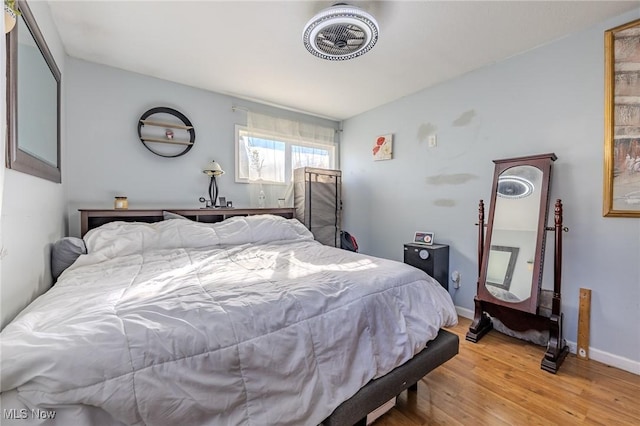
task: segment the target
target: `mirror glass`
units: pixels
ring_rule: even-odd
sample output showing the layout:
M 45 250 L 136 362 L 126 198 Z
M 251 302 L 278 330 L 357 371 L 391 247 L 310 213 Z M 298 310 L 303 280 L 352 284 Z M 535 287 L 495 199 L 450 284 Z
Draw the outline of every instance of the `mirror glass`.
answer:
M 486 288 L 492 296 L 505 302 L 516 303 L 530 298 L 533 282 L 533 265 L 535 257 L 542 192 L 541 188 L 543 173 L 540 169 L 527 165 L 520 165 L 504 170 L 498 177 L 493 223 L 485 284 Z
M 507 290 L 509 290 L 518 254 L 519 248 L 515 247 L 508 247 L 492 245 L 490 251 L 491 256 L 488 265 L 486 280 L 487 284 Z
M 21 13 L 15 27 L 8 35 L 7 49 L 8 119 L 8 146 L 7 167 L 57 182 L 61 182 L 60 163 L 60 73 L 30 10 L 25 1 L 17 1 Z
M 16 27 L 18 34 L 18 43 L 17 48 L 19 77 L 17 81 L 18 115 L 18 131 L 19 139 L 18 144 L 20 149 L 53 166 L 57 166 L 57 83 L 39 49 L 24 22 L 20 22 Z

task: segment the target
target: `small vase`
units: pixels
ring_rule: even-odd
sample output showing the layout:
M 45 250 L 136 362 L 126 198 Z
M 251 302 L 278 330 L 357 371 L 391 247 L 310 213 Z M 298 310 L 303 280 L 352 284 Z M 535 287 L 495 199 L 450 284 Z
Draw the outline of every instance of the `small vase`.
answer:
M 4 7 L 5 30 L 5 34 L 9 33 L 15 26 L 17 18 L 16 13 L 10 8 L 6 5 Z

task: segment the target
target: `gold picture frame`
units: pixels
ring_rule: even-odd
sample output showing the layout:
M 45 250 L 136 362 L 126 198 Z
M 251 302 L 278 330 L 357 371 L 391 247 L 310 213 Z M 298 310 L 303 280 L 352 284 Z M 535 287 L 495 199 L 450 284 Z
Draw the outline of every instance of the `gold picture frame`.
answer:
M 605 134 L 603 217 L 640 217 L 640 19 L 639 19 L 605 31 Z

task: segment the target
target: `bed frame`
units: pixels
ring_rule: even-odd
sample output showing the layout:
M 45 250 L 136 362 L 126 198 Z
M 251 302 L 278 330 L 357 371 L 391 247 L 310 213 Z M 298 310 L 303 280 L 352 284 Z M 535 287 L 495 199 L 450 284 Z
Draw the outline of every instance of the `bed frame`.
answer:
M 362 388 L 353 396 L 341 404 L 321 425 L 326 426 L 343 426 L 347 425 L 366 426 L 367 422 L 367 415 L 406 389 L 413 392 L 417 391 L 417 382 L 434 369 L 455 356 L 458 352 L 459 342 L 458 336 L 441 328 L 436 338 L 427 343 L 427 347 L 417 354 L 413 358 L 384 376 L 371 381 Z
M 425 348 L 411 359 L 384 376 L 369 382 L 354 395 L 336 408 L 333 413 L 322 422 L 322 426 L 345 426 L 349 425 L 366 426 L 367 415 L 398 395 L 405 390 L 417 392 L 417 382 L 434 369 L 455 356 L 459 349 L 459 337 L 441 328 L 435 339 L 429 342 Z M 86 232 L 103 224 L 115 221 L 142 222 L 151 223 L 163 220 L 163 212 L 171 212 L 199 222 L 214 223 L 233 216 L 245 216 L 261 214 L 272 214 L 290 218 L 295 218 L 295 208 L 254 208 L 242 209 L 218 208 L 214 209 L 175 209 L 129 210 L 80 209 L 81 219 L 81 236 L 85 236 Z

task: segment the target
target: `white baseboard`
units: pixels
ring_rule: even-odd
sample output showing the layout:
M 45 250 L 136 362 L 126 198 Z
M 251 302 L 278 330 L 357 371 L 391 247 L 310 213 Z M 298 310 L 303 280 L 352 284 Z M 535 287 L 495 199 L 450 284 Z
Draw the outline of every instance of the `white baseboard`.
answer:
M 457 312 L 459 316 L 469 319 L 473 319 L 474 315 L 474 310 L 472 310 L 458 306 L 455 306 Z
M 600 362 L 607 365 L 618 368 L 622 370 L 630 372 L 637 375 L 640 375 L 640 362 L 623 357 L 591 347 L 589 347 L 589 359 Z M 571 353 L 576 354 L 577 350 L 577 342 L 567 340 L 566 342 L 569 347 Z
M 590 346 L 589 349 L 589 357 L 590 359 L 638 375 L 640 375 L 640 361 L 636 361 L 594 348 Z M 458 306 L 456 306 L 456 310 L 459 316 L 464 318 L 473 319 L 474 315 L 474 311 L 469 309 Z M 566 340 L 569 349 L 572 354 L 576 354 L 577 347 L 577 343 L 572 341 Z

